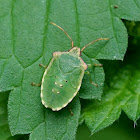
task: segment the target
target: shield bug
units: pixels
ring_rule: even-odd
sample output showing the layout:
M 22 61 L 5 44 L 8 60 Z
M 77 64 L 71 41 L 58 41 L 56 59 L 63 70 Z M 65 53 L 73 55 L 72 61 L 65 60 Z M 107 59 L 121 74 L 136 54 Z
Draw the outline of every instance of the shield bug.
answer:
M 41 98 L 42 103 L 46 108 L 50 108 L 54 111 L 58 111 L 65 107 L 70 102 L 71 102 L 78 92 L 81 86 L 82 81 L 84 74 L 88 74 L 90 77 L 90 73 L 87 71 L 86 70 L 89 65 L 84 62 L 81 57 L 81 54 L 86 47 L 97 41 L 104 40 L 108 40 L 108 38 L 101 38 L 93 41 L 88 44 L 81 49 L 77 47 L 73 47 L 73 42 L 72 38 L 68 35 L 66 31 L 59 26 L 54 23 L 50 23 L 56 26 L 64 32 L 68 37 L 71 41 L 72 47 L 69 51 L 63 52 L 55 52 L 54 51 L 53 56 L 48 66 L 45 66 L 41 64 L 39 65 L 46 68 L 42 79 L 42 83 L 40 84 L 38 84 L 32 83 L 32 85 L 40 86 L 41 85 Z M 93 84 L 95 86 L 99 86 L 96 84 L 89 78 L 92 85 Z M 93 66 L 102 66 L 101 64 L 97 64 Z

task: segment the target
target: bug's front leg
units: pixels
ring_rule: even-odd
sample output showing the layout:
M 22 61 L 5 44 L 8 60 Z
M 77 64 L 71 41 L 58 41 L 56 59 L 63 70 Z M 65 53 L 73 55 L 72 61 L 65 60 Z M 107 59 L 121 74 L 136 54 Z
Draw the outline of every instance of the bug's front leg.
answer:
M 85 75 L 86 73 L 89 77 L 89 79 L 90 83 L 97 87 L 98 87 L 98 85 L 92 81 L 90 72 L 89 71 L 85 71 Z
M 31 83 L 31 85 L 36 86 L 41 86 L 41 84 Z
M 39 64 L 40 68 L 41 67 L 47 68 L 48 67 L 42 64 Z

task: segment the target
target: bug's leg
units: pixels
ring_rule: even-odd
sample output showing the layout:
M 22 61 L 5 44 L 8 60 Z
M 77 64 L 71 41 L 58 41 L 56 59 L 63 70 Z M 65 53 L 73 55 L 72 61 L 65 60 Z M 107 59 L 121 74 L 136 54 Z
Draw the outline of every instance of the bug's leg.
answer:
M 102 40 L 110 40 L 107 38 L 101 38 L 96 40 L 95 40 L 91 42 L 85 46 L 81 49 L 81 52 L 87 47 L 95 42 Z
M 70 106 L 69 110 L 71 114 L 72 117 L 74 115 L 71 109 L 71 108 Z
M 89 79 L 90 83 L 97 87 L 99 86 L 93 82 L 91 78 L 91 75 L 89 71 L 85 71 L 85 75 L 86 73 L 89 77 Z
M 92 66 L 98 67 L 102 67 L 104 65 L 102 64 L 95 64 Z
M 98 67 L 102 67 L 104 65 L 102 64 L 92 64 L 94 65 L 90 64 L 87 64 L 88 67 L 93 67 L 91 66 Z
M 57 27 L 65 33 L 71 41 L 72 49 L 74 44 L 72 39 L 65 30 L 61 27 L 54 23 L 50 22 L 51 24 Z
M 41 67 L 47 68 L 48 67 L 42 64 L 39 64 L 40 68 Z
M 30 83 L 32 84 L 30 85 L 37 86 L 41 86 L 41 84 Z

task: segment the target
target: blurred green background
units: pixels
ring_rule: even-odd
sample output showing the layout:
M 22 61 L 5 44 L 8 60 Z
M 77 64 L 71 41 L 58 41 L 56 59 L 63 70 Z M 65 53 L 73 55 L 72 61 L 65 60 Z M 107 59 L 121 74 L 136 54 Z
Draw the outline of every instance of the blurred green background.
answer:
M 140 140 L 140 128 L 137 124 L 134 129 L 134 122 L 129 120 L 125 114 L 123 112 L 119 120 L 117 120 L 114 124 L 109 127 L 104 129 L 99 132 L 98 132 L 91 136 L 90 133 L 90 132 L 85 124 L 81 125 L 78 129 L 77 136 L 76 140 Z

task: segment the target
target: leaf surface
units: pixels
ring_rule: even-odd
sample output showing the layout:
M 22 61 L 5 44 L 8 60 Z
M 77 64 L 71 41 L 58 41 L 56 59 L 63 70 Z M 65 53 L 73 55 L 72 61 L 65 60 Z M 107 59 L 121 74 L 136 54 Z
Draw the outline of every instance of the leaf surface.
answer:
M 45 115 L 45 121 L 43 122 L 34 129 L 30 136 L 30 140 L 49 140 L 57 140 L 55 139 L 64 140 L 71 140 L 75 139 L 76 130 L 78 126 L 78 122 L 80 114 L 80 103 L 78 98 L 77 98 L 73 100 L 72 104 L 67 107 L 64 109 L 58 112 L 53 112 L 49 109 L 46 110 Z M 72 112 L 73 112 L 73 117 L 71 114 L 69 109 L 70 107 Z

